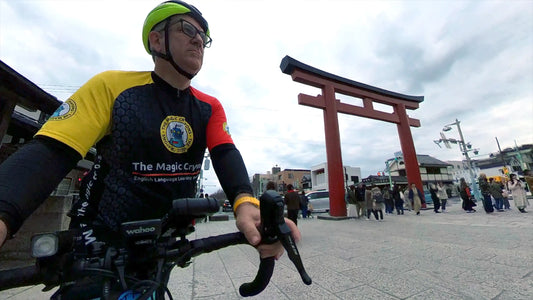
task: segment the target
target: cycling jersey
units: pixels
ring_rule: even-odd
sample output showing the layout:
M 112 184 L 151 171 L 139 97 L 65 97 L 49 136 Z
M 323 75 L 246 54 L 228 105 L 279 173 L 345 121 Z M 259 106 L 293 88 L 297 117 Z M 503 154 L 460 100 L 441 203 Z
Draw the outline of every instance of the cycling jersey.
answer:
M 83 156 L 94 144 L 98 152 L 94 166 L 84 179 L 80 191 L 81 203 L 88 203 L 90 208 L 79 206 L 74 215 L 82 218 L 96 216 L 105 225 L 115 229 L 121 222 L 161 217 L 171 206 L 172 199 L 192 197 L 196 194 L 196 182 L 201 170 L 205 149 L 211 150 L 220 145 L 233 144 L 227 125 L 224 110 L 218 100 L 191 87 L 178 91 L 152 72 L 134 72 L 108 71 L 93 77 L 56 111 L 36 136 L 46 136 L 70 146 Z

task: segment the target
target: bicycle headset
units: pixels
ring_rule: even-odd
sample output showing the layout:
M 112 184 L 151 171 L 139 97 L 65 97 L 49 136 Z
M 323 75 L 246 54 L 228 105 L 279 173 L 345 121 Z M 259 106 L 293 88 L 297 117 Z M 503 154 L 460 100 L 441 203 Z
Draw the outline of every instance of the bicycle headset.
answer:
M 172 66 L 181 74 L 191 80 L 196 74 L 189 73 L 176 64 L 169 49 L 169 30 L 171 17 L 175 15 L 189 15 L 200 24 L 201 27 L 208 37 L 210 37 L 209 27 L 207 22 L 199 10 L 195 7 L 182 1 L 166 1 L 155 7 L 147 16 L 143 26 L 142 37 L 145 50 L 150 54 L 164 59 L 171 63 Z M 166 54 L 156 51 L 151 50 L 150 47 L 148 37 L 153 28 L 161 22 L 165 22 L 164 32 L 165 36 L 165 46 Z M 209 45 L 204 45 L 205 47 Z

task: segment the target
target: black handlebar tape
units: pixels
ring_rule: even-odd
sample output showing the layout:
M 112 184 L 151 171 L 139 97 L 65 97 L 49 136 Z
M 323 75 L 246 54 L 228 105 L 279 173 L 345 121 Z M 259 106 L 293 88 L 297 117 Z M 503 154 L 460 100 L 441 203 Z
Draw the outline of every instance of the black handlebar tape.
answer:
M 172 213 L 176 216 L 186 216 L 203 215 L 218 212 L 220 206 L 218 202 L 215 198 L 183 198 L 174 200 L 173 201 L 173 206 Z
M 30 266 L 1 271 L 0 272 L 0 291 L 9 289 L 17 287 L 36 285 L 42 283 L 42 279 L 38 271 L 37 267 L 34 265 Z
M 195 240 L 190 241 L 191 248 L 188 253 L 193 257 L 201 254 L 206 253 L 213 251 L 230 246 L 240 244 L 244 244 L 248 243 L 244 235 L 240 232 L 235 232 L 217 236 L 213 236 Z
M 249 283 L 245 283 L 240 286 L 239 291 L 240 295 L 244 297 L 254 296 L 258 294 L 264 290 L 269 283 L 272 275 L 275 263 L 274 257 L 267 258 L 261 258 L 260 264 L 258 272 L 254 280 Z

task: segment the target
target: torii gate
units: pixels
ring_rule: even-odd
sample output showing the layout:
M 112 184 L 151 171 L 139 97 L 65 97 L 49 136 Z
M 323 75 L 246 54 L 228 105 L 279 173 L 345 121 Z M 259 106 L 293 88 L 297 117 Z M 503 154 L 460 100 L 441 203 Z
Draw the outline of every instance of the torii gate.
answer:
M 318 108 L 324 110 L 324 117 L 330 201 L 330 216 L 335 217 L 346 217 L 346 212 L 343 169 L 341 153 L 340 137 L 337 112 L 389 122 L 397 124 L 397 127 L 406 168 L 406 173 L 409 183 L 414 183 L 423 192 L 421 177 L 415 149 L 409 126 L 420 127 L 420 121 L 407 115 L 406 109 L 414 110 L 419 108 L 419 103 L 424 100 L 424 96 L 414 96 L 404 95 L 354 81 L 328 73 L 302 63 L 286 55 L 282 60 L 280 67 L 282 72 L 291 76 L 294 81 L 322 89 L 322 94 L 315 97 L 304 94 L 298 94 L 298 104 Z M 364 107 L 344 103 L 334 97 L 337 92 L 346 95 L 362 99 Z M 376 110 L 372 107 L 374 102 L 392 106 L 393 114 Z

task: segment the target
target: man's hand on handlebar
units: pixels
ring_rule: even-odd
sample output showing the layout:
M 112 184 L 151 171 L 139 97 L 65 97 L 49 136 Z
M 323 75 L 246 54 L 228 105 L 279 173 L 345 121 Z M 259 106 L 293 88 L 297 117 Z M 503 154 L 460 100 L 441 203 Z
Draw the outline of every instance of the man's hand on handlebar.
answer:
M 273 244 L 260 244 L 261 239 L 261 235 L 259 231 L 261 220 L 260 209 L 250 203 L 243 203 L 237 208 L 236 215 L 236 227 L 243 233 L 250 244 L 257 248 L 260 254 L 261 258 L 274 257 L 278 259 L 283 255 L 284 249 L 280 241 Z M 285 222 L 289 227 L 296 242 L 301 239 L 301 235 L 296 225 L 289 219 L 285 218 Z

